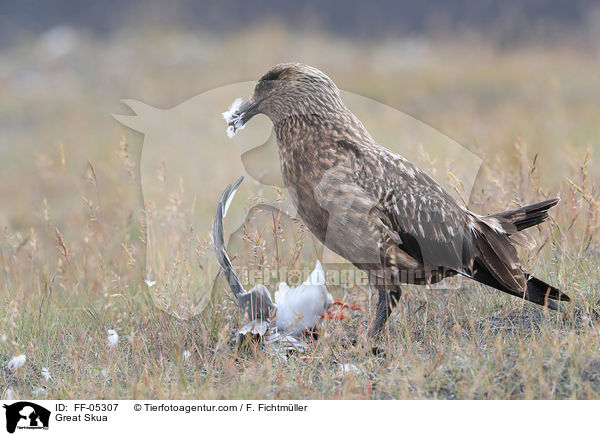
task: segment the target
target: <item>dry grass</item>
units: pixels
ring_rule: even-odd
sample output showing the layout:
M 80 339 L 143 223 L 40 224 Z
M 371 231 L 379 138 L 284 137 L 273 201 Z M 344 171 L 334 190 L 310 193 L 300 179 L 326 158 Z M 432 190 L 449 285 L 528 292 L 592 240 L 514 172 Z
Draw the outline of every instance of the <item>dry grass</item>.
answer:
M 0 151 L 3 162 L 10 162 L 1 178 L 0 297 L 0 363 L 0 393 L 10 388 L 15 398 L 313 398 L 317 399 L 352 398 L 485 398 L 600 398 L 600 332 L 591 311 L 600 297 L 599 182 L 596 171 L 599 155 L 598 58 L 570 48 L 529 47 L 503 51 L 475 44 L 467 54 L 460 44 L 441 43 L 412 47 L 414 56 L 403 61 L 394 55 L 404 47 L 392 44 L 357 45 L 320 36 L 296 36 L 274 29 L 235 36 L 224 42 L 176 34 L 118 35 L 110 42 L 82 39 L 80 49 L 62 63 L 37 58 L 34 41 L 26 41 L 3 54 L 3 73 L 11 86 L 0 110 L 13 115 L 13 121 L 0 125 L 4 138 Z M 315 64 L 335 77 L 342 87 L 406 110 L 487 157 L 470 202 L 477 212 L 496 211 L 560 193 L 562 200 L 551 221 L 533 232 L 539 248 L 524 255 L 528 269 L 568 292 L 575 299 L 565 321 L 558 313 L 546 313 L 519 300 L 466 281 L 458 292 L 409 288 L 389 323 L 386 337 L 376 346 L 385 351 L 375 357 L 366 341 L 361 317 L 328 324 L 306 354 L 276 357 L 249 343 L 236 349 L 232 337 L 241 320 L 219 280 L 203 313 L 184 322 L 159 310 L 144 282 L 146 253 L 138 168 L 141 139 L 108 120 L 108 114 L 119 111 L 116 101 L 125 96 L 137 96 L 167 107 L 211 86 L 257 77 L 270 64 L 292 58 Z M 295 228 L 289 233 L 266 213 L 241 232 L 231 252 L 252 269 L 309 268 L 314 260 L 308 238 Z M 58 81 L 28 97 L 15 81 L 23 76 L 20 67 L 44 72 L 38 79 Z M 373 299 L 365 288 L 332 287 L 333 296 L 370 308 Z M 196 58 L 169 63 L 159 55 L 186 40 Z M 27 355 L 26 365 L 15 372 L 7 369 L 6 361 L 18 354 Z M 105 340 L 110 327 L 121 335 L 117 348 L 110 348 Z M 217 194 L 233 177 L 225 177 L 206 190 Z M 173 225 L 175 231 L 189 232 L 184 220 Z M 202 235 L 190 234 L 189 238 L 205 248 Z M 235 61 L 244 54 L 244 77 Z M 42 367 L 50 368 L 51 382 L 42 377 Z M 337 57 L 328 57 L 320 47 L 328 47 Z M 269 42 L 272 51 L 258 50 Z M 125 132 L 130 142 L 119 142 Z

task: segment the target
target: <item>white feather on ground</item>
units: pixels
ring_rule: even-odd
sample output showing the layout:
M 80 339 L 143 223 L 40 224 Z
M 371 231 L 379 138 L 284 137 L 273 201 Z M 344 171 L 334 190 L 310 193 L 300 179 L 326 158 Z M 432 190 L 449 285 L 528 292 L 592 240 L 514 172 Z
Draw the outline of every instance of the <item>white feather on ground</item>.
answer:
M 50 373 L 48 368 L 46 367 L 42 367 L 41 375 L 44 377 L 45 381 L 49 382 L 48 381 L 52 380 L 52 377 Z
M 13 370 L 13 371 L 20 368 L 25 364 L 26 360 L 26 356 L 23 354 L 21 354 L 10 359 L 8 363 L 8 369 Z
M 118 343 L 119 337 L 117 332 L 116 331 L 112 329 L 108 329 L 107 331 L 108 335 L 107 340 L 107 344 L 111 347 L 115 347 Z

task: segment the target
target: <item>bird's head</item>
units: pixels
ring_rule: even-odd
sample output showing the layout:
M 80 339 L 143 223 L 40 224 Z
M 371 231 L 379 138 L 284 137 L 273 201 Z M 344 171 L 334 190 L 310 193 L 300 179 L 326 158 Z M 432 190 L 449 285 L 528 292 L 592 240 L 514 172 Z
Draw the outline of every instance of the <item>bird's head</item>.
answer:
M 282 63 L 275 66 L 261 77 L 257 82 L 252 96 L 243 104 L 234 105 L 224 116 L 233 132 L 241 128 L 254 116 L 258 114 L 263 114 L 269 117 L 274 124 L 286 118 L 299 115 L 314 115 L 327 117 L 331 112 L 344 108 L 338 88 L 329 77 L 316 68 L 300 63 Z

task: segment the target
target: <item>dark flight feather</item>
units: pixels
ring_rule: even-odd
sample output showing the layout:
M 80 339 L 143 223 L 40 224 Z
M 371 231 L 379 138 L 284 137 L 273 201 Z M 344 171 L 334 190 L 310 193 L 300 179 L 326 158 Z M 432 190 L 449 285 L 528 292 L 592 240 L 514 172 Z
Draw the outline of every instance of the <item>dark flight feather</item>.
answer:
M 555 198 L 518 208 L 491 215 L 489 217 L 500 219 L 502 223 L 509 222 L 514 228 L 507 226 L 503 226 L 504 230 L 509 234 L 521 231 L 530 227 L 543 223 L 548 217 L 548 210 L 558 204 L 561 198 Z

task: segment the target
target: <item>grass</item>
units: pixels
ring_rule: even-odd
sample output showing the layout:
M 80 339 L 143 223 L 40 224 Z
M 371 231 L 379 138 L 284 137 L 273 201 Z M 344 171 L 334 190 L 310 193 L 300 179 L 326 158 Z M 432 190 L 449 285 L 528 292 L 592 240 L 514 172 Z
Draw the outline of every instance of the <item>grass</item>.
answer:
M 64 62 L 72 88 L 51 87 L 25 98 L 17 86 L 10 86 L 2 110 L 14 115 L 14 122 L 0 125 L 5 135 L 0 152 L 8 167 L 1 179 L 0 298 L 0 363 L 0 392 L 19 398 L 167 398 L 230 399 L 234 398 L 313 399 L 523 399 L 600 398 L 600 330 L 592 312 L 600 297 L 599 222 L 598 137 L 597 58 L 568 47 L 524 47 L 506 51 L 474 44 L 468 54 L 452 42 L 426 45 L 418 64 L 400 65 L 391 61 L 395 45 L 357 46 L 323 36 L 294 36 L 276 28 L 241 34 L 221 43 L 207 38 L 205 47 L 226 75 L 222 77 L 198 60 L 164 67 L 152 47 L 165 47 L 178 33 L 145 35 L 157 44 L 145 44 L 137 34 L 116 35 L 113 41 L 103 42 L 82 38 L 81 48 Z M 225 296 L 223 279 L 200 296 L 191 292 L 163 296 L 146 286 L 146 236 L 139 173 L 140 137 L 106 121 L 121 97 L 134 95 L 170 106 L 209 86 L 258 77 L 267 65 L 292 57 L 320 66 L 349 90 L 401 107 L 487 157 L 469 202 L 476 212 L 493 212 L 560 193 L 562 200 L 549 221 L 530 234 L 539 242 L 536 250 L 522 253 L 527 269 L 565 290 L 574 300 L 564 317 L 465 280 L 457 291 L 408 287 L 390 321 L 385 335 L 375 345 L 384 352 L 374 356 L 364 334 L 364 317 L 358 314 L 340 322 L 330 321 L 305 355 L 273 356 L 251 342 L 235 347 L 235 331 L 243 322 L 233 303 Z M 251 222 L 237 233 L 230 249 L 238 264 L 254 270 L 310 269 L 320 251 L 296 222 L 281 223 L 267 212 L 258 211 Z M 158 213 L 158 219 L 182 237 L 183 268 L 168 281 L 195 283 L 194 268 L 211 255 L 205 235 L 189 229 L 193 214 L 186 200 L 177 201 L 177 192 L 168 192 L 176 216 Z M 22 64 L 54 77 L 56 65 L 29 54 L 36 41 L 25 41 L 4 53 L 9 79 Z M 373 312 L 374 298 L 364 286 L 346 287 L 342 284 L 329 288 L 336 298 L 361 305 L 365 313 Z M 232 180 L 226 170 L 219 179 L 197 191 L 215 196 Z M 245 53 L 251 77 L 234 76 L 235 53 Z M 199 315 L 175 317 L 160 309 L 175 306 L 196 306 Z M 256 60 L 257 46 L 276 37 L 282 43 Z M 26 365 L 15 371 L 8 369 L 7 360 L 19 354 L 27 355 Z M 114 82 L 104 94 L 89 84 L 113 77 Z M 144 83 L 134 88 L 126 72 L 143 71 Z M 107 328 L 119 332 L 118 346 L 107 345 Z M 335 47 L 338 58 L 330 60 L 315 47 Z M 116 40 L 126 53 L 115 61 Z M 161 73 L 169 71 L 180 80 L 165 81 Z M 214 211 L 209 208 L 197 212 L 210 219 Z M 53 379 L 46 381 L 41 368 L 48 368 Z M 249 209 L 255 200 L 242 198 Z M 92 57 L 99 65 L 88 70 Z

